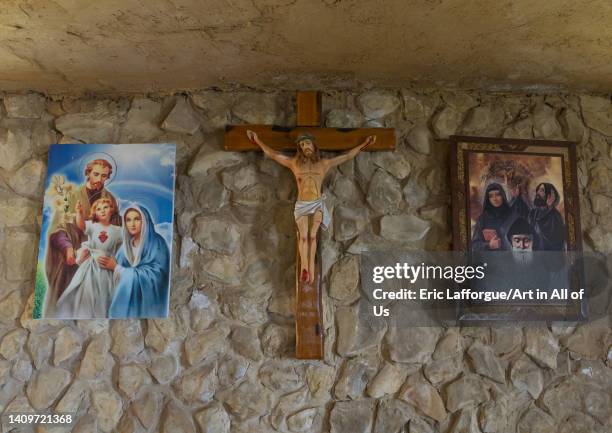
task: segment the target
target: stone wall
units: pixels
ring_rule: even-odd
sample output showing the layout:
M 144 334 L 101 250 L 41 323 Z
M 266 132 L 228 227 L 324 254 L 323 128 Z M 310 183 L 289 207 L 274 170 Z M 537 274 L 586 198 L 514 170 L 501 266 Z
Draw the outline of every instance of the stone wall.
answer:
M 190 95 L 74 99 L 36 95 L 3 95 L 0 105 L 0 279 L 0 411 L 55 410 L 80 414 L 75 432 L 127 432 L 321 432 L 350 433 L 509 432 L 609 432 L 612 427 L 612 337 L 609 319 L 580 326 L 473 328 L 364 329 L 357 325 L 358 279 L 357 254 L 367 249 L 405 247 L 446 250 L 450 249 L 448 143 L 435 140 L 456 133 L 507 137 L 579 140 L 579 180 L 586 249 L 609 250 L 612 245 L 612 157 L 608 140 L 612 140 L 612 108 L 609 98 L 584 95 L 527 95 L 400 91 L 326 92 L 323 103 L 327 126 L 384 126 L 398 128 L 398 147 L 394 153 L 361 154 L 332 173 L 325 189 L 334 224 L 323 234 L 325 358 L 324 362 L 293 360 L 295 338 L 293 313 L 295 240 L 292 213 L 295 189 L 291 175 L 259 153 L 230 153 L 222 150 L 223 127 L 227 122 L 294 124 L 294 94 L 204 92 Z M 171 314 L 167 320 L 31 321 L 33 283 L 47 147 L 52 142 L 73 143 L 175 142 L 179 146 Z M 39 432 L 63 431 L 48 427 Z

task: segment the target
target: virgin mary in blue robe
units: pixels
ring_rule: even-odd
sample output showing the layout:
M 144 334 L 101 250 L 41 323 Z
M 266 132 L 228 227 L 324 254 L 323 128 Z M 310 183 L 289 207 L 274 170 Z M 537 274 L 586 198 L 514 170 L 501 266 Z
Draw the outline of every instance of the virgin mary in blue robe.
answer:
M 116 256 L 117 265 L 115 269 L 116 284 L 112 301 L 109 310 L 109 318 L 142 318 L 167 317 L 169 296 L 169 272 L 170 260 L 169 249 L 163 237 L 155 231 L 154 224 L 149 212 L 145 207 L 138 205 L 132 205 L 123 213 L 123 244 Z M 141 214 L 141 230 L 139 240 L 135 243 L 135 237 L 130 234 L 126 226 L 126 215 L 133 210 Z

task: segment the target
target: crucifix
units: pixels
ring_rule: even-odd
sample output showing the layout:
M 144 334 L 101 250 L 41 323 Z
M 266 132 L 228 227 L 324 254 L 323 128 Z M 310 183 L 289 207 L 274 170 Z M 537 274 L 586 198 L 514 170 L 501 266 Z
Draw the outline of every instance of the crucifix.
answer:
M 293 172 L 298 188 L 298 197 L 294 212 L 296 223 L 296 304 L 295 309 L 296 331 L 296 357 L 300 359 L 323 359 L 322 309 L 321 302 L 321 268 L 319 240 L 320 228 L 326 229 L 331 220 L 321 191 L 324 178 L 330 169 L 353 158 L 361 151 L 393 150 L 395 146 L 395 131 L 390 128 L 325 128 L 320 126 L 320 111 L 321 99 L 318 92 L 309 91 L 297 93 L 297 126 L 288 128 L 268 125 L 227 125 L 225 136 L 225 149 L 231 151 L 263 150 L 266 155 Z M 318 150 L 347 152 L 331 158 L 321 158 Z M 288 156 L 279 151 L 296 150 L 295 156 Z

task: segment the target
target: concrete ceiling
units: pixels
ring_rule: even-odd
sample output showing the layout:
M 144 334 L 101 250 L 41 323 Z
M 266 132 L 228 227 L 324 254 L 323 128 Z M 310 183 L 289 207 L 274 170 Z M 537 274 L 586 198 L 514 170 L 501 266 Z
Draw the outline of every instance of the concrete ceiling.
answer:
M 50 93 L 113 92 L 149 92 L 235 86 L 274 87 L 286 89 L 359 86 L 363 85 L 392 86 L 452 87 L 497 90 L 582 90 L 608 92 L 612 90 L 612 1 L 606 0 L 164 0 L 3 0 L 0 4 L 0 91 L 38 90 Z

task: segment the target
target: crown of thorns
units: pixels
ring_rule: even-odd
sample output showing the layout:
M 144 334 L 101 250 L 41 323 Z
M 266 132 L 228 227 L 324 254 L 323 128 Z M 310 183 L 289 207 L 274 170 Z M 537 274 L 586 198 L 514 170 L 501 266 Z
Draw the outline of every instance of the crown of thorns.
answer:
M 301 134 L 296 138 L 295 143 L 298 144 L 302 141 L 305 140 L 309 140 L 313 142 L 315 141 L 315 137 L 313 135 L 306 133 L 302 134 Z

